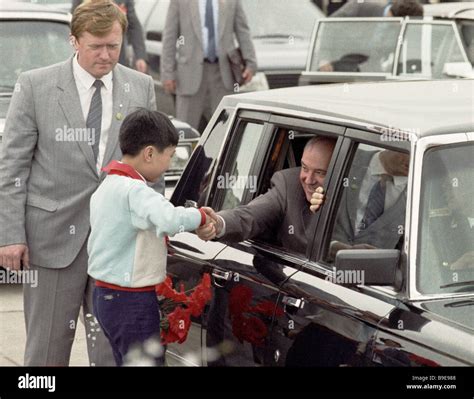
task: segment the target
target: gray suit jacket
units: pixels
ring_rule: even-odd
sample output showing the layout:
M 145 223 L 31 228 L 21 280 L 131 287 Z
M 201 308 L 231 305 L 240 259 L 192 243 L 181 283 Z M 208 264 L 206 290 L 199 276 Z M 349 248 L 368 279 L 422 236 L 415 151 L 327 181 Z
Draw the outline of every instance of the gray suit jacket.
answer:
M 167 15 L 163 38 L 163 47 L 161 61 L 161 80 L 177 80 L 177 95 L 193 95 L 198 91 L 202 79 L 204 54 L 202 42 L 201 19 L 199 11 L 199 0 L 172 0 Z M 229 61 L 227 57 L 228 52 L 235 48 L 235 38 L 236 38 L 248 67 L 254 72 L 257 68 L 255 51 L 246 17 L 243 9 L 240 0 L 219 0 L 218 39 L 219 67 L 224 85 L 229 91 L 233 89 L 234 81 Z
M 133 0 L 113 0 L 117 5 L 122 6 L 127 10 L 128 29 L 127 30 L 126 35 L 124 35 L 119 62 L 123 65 L 129 66 L 127 58 L 126 50 L 128 42 L 132 46 L 135 59 L 147 59 L 144 36 L 142 26 L 136 14 L 134 2 Z M 73 13 L 76 7 L 81 4 L 83 0 L 73 0 L 71 9 L 71 13 Z
M 70 128 L 86 129 L 79 97 L 73 75 L 72 57 L 65 62 L 21 74 L 8 111 L 0 156 L 0 246 L 12 244 L 27 243 L 30 250 L 30 262 L 35 265 L 52 268 L 62 268 L 68 266 L 75 258 L 88 236 L 89 230 L 89 198 L 104 177 L 104 173 L 98 176 L 91 146 L 85 140 L 59 141 L 60 134 Z M 118 142 L 118 133 L 124 117 L 138 107 L 156 109 L 153 81 L 151 77 L 117 64 L 113 71 L 113 115 L 103 165 L 108 164 L 111 160 L 122 158 Z
M 347 3 L 331 15 L 331 17 L 382 17 L 386 5 L 380 3 L 374 2 L 370 2 L 366 1 L 362 3 L 359 3 L 355 0 L 354 0 Z
M 300 167 L 283 170 L 275 173 L 272 178 L 270 190 L 253 200 L 248 204 L 231 210 L 225 210 L 218 213 L 224 220 L 226 225 L 226 230 L 222 240 L 226 241 L 239 242 L 247 239 L 256 238 L 270 240 L 287 249 L 299 253 L 305 253 L 308 244 L 311 240 L 309 226 L 312 213 L 309 210 L 309 206 L 299 179 Z
M 401 236 L 399 232 L 400 226 L 404 226 L 406 204 L 407 198 L 405 189 L 392 207 L 384 211 L 382 215 L 365 230 L 356 235 L 355 228 L 358 201 L 363 180 L 368 168 L 371 158 L 375 155 L 376 151 L 359 151 L 356 154 L 351 171 L 352 173 L 349 177 L 349 186 L 344 190 L 339 209 L 333 234 L 332 239 L 353 245 L 365 243 L 372 245 L 378 248 L 393 249 L 395 248 Z

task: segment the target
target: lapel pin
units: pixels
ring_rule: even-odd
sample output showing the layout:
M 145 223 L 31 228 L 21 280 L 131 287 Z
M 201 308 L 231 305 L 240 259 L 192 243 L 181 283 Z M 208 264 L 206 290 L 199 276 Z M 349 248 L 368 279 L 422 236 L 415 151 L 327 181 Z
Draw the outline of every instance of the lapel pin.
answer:
M 119 120 L 121 120 L 123 118 L 123 114 L 120 112 L 119 111 L 116 115 L 116 119 Z

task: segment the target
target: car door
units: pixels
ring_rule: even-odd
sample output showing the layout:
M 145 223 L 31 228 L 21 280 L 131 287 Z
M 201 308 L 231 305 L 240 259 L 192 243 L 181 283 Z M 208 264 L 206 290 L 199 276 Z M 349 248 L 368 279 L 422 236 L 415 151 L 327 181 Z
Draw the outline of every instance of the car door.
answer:
M 221 274 L 224 278 L 215 280 L 213 300 L 206 315 L 206 349 L 208 366 L 248 366 L 269 365 L 275 350 L 270 338 L 275 320 L 284 316 L 283 308 L 276 305 L 280 292 L 280 286 L 308 261 L 307 253 L 297 253 L 281 246 L 273 240 L 277 232 L 269 232 L 261 237 L 256 237 L 240 243 L 230 242 L 212 261 L 215 275 Z M 331 135 L 336 139 L 344 130 L 339 127 L 278 115 L 271 115 L 266 127 L 266 135 L 263 139 L 264 145 L 259 147 L 261 160 L 256 160 L 252 168 L 257 180 L 257 191 L 252 194 L 250 187 L 240 195 L 225 189 L 216 197 L 213 205 L 217 209 L 229 209 L 249 201 L 259 193 L 265 193 L 268 187 L 264 182 L 276 170 L 288 167 L 296 167 L 295 157 L 300 156 L 307 139 L 317 135 Z M 240 145 L 239 152 L 234 156 L 230 155 L 230 161 L 225 164 L 222 173 L 233 175 L 241 150 L 246 159 L 255 151 L 246 146 Z M 239 166 L 240 176 L 247 173 L 247 168 Z M 289 232 L 295 226 L 289 225 Z M 247 112 L 242 115 L 252 115 Z M 298 140 L 292 136 L 298 135 Z
M 271 338 L 274 355 L 269 357 L 274 365 L 295 366 L 364 366 L 372 364 L 374 340 L 380 322 L 397 307 L 396 293 L 397 287 L 376 287 L 365 285 L 364 276 L 356 273 L 340 276 L 334 267 L 334 254 L 331 254 L 331 246 L 335 241 L 335 224 L 340 222 L 339 215 L 349 205 L 355 207 L 358 205 L 353 201 L 345 202 L 344 190 L 349 190 L 348 194 L 362 184 L 362 179 L 354 178 L 356 165 L 354 160 L 361 150 L 382 150 L 380 136 L 366 132 L 349 130 L 338 154 L 332 175 L 325 183 L 327 187 L 326 201 L 320 212 L 319 219 L 315 219 L 313 248 L 309 261 L 304 264 L 299 271 L 290 276 L 281 287 L 277 305 L 284 310 L 284 316 L 276 319 Z M 399 226 L 397 220 L 397 224 L 386 228 L 393 228 L 393 234 L 401 233 L 399 240 L 403 240 L 403 224 Z M 399 242 L 395 235 L 387 247 Z M 400 203 L 403 209 L 403 196 Z
M 211 176 L 216 172 L 220 154 L 225 142 L 232 122 L 233 108 L 226 108 L 213 118 L 208 131 L 204 134 L 200 143 L 195 150 L 171 197 L 171 202 L 176 206 L 184 206 L 187 201 L 194 201 L 199 206 L 205 205 L 210 191 Z M 222 243 L 213 241 L 205 242 L 201 240 L 192 232 L 183 232 L 169 238 L 167 272 L 176 287 L 183 285 L 184 289 L 189 290 L 195 287 L 201 281 L 203 274 L 211 272 L 210 261 L 226 246 Z M 193 318 L 186 342 L 179 344 L 172 344 L 168 346 L 167 355 L 168 364 L 191 365 L 202 365 L 201 348 L 201 317 Z

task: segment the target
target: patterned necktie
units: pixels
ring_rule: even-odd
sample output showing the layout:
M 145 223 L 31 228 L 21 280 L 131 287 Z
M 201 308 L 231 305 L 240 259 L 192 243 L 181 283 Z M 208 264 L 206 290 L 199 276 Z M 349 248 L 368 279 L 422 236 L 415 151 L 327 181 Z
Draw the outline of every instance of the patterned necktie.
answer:
M 208 35 L 208 53 L 207 57 L 210 62 L 215 62 L 217 59 L 216 51 L 215 34 L 214 24 L 213 7 L 213 0 L 206 0 L 205 19 L 205 25 L 207 29 Z
M 383 214 L 384 210 L 385 199 L 386 189 L 386 182 L 389 177 L 386 175 L 382 175 L 378 181 L 378 182 L 374 184 L 369 194 L 367 202 L 366 210 L 361 222 L 361 231 L 365 230 Z
M 98 157 L 100 137 L 101 133 L 102 111 L 101 86 L 102 87 L 104 83 L 100 80 L 96 80 L 93 85 L 96 89 L 92 97 L 88 115 L 87 117 L 86 126 L 92 134 L 94 138 L 92 148 L 94 154 L 94 158 L 96 162 Z

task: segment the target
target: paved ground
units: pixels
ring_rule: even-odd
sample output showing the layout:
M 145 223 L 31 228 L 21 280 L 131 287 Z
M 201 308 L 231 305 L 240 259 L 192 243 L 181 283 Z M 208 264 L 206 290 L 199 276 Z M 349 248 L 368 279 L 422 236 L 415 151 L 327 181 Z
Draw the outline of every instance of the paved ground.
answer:
M 19 366 L 23 365 L 24 350 L 26 338 L 23 309 L 23 304 L 22 289 L 21 285 L 11 284 L 0 284 L 0 366 Z M 89 366 L 88 362 L 84 329 L 82 324 L 78 321 L 78 327 L 72 350 L 71 359 L 71 366 Z
M 23 304 L 22 289 L 21 285 L 11 284 L 0 284 L 0 366 L 22 366 L 26 339 L 23 309 Z M 190 347 L 199 348 L 200 342 L 200 328 L 191 328 L 187 341 L 182 345 L 171 345 L 168 350 L 167 359 L 167 365 L 170 366 L 184 365 L 191 366 L 200 364 L 200 353 L 189 349 Z M 89 366 L 88 360 L 84 327 L 82 323 L 78 321 L 78 326 L 72 350 L 70 366 Z

